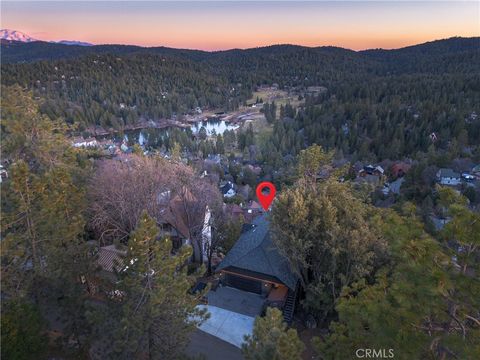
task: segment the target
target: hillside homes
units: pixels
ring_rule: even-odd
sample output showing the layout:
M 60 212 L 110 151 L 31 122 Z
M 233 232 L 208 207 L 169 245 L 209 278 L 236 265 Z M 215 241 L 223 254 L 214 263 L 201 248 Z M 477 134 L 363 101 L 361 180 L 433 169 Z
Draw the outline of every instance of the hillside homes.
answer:
M 461 183 L 461 175 L 458 173 L 449 168 L 442 168 L 440 169 L 439 169 L 436 175 L 437 177 L 437 181 L 442 185 L 450 185 L 454 186 L 462 184 Z
M 76 137 L 72 139 L 72 146 L 78 148 L 90 148 L 97 147 L 98 145 L 98 143 L 96 139 L 92 137 L 86 139 L 82 137 Z

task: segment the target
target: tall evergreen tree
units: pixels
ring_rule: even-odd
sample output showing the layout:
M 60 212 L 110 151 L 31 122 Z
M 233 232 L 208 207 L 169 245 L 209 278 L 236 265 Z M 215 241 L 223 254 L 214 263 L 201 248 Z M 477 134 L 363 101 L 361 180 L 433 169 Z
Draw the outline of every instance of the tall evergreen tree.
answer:
M 343 287 L 372 274 L 384 260 L 385 252 L 385 243 L 374 223 L 370 220 L 375 214 L 375 210 L 363 202 L 358 194 L 347 184 L 330 179 L 320 182 L 316 182 L 319 169 L 330 161 L 333 155 L 326 153 L 318 146 L 314 146 L 300 153 L 298 171 L 301 177 L 294 187 L 284 190 L 277 198 L 272 209 L 271 219 L 273 239 L 290 264 L 292 268 L 299 276 L 306 293 L 304 305 L 318 316 L 323 318 L 332 314 Z
M 180 356 L 188 340 L 188 335 L 205 317 L 205 311 L 197 309 L 197 298 L 187 293 L 192 284 L 187 272 L 186 264 L 192 253 L 191 247 L 185 246 L 175 255 L 172 254 L 172 244 L 168 238 L 159 239 L 159 231 L 154 220 L 144 212 L 140 219 L 136 230 L 132 233 L 128 243 L 127 255 L 124 259 L 122 269 L 118 272 L 114 290 L 110 292 L 110 299 L 106 307 L 100 306 L 93 313 L 92 319 L 97 322 L 95 327 L 98 340 L 94 347 L 96 349 L 95 358 L 128 359 L 136 358 L 161 359 L 175 359 Z
M 246 360 L 298 360 L 302 359 L 302 353 L 305 347 L 298 335 L 296 329 L 287 329 L 287 325 L 283 321 L 283 314 L 279 309 L 273 308 L 268 308 L 265 317 L 257 317 L 255 323 L 252 335 L 246 336 L 245 342 L 242 346 L 242 351 Z
M 1 355 L 4 359 L 27 360 L 40 358 L 44 356 L 48 339 L 45 333 L 45 321 L 42 317 L 37 307 L 33 304 L 14 300 L 2 305 L 1 330 L 2 328 L 1 345 Z
M 406 359 L 418 358 L 427 359 L 475 359 L 480 355 L 478 297 L 478 286 L 474 277 L 464 274 L 451 264 L 451 256 L 439 243 L 424 232 L 421 222 L 414 215 L 414 208 L 406 205 L 403 217 L 391 211 L 384 213 L 381 221 L 384 234 L 388 241 L 393 262 L 377 273 L 376 283 L 370 285 L 362 280 L 345 289 L 337 306 L 339 320 L 331 324 L 331 335 L 324 341 L 317 339 L 316 345 L 323 359 L 354 358 L 356 349 L 362 348 L 379 349 L 393 349 L 395 358 Z
M 65 139 L 64 127 L 40 114 L 37 105 L 28 94 L 15 87 L 10 89 L 4 88 L 4 115 L 5 156 L 12 161 L 10 180 L 2 185 L 2 229 L 4 240 L 2 244 L 2 289 L 8 298 L 27 302 L 32 301 L 37 305 L 43 315 L 55 313 L 60 319 L 57 330 L 63 334 L 64 345 L 70 347 L 73 343 L 78 350 L 86 350 L 85 334 L 89 332 L 83 318 L 84 290 L 80 277 L 88 272 L 90 260 L 83 239 L 84 222 L 83 213 L 85 206 L 82 175 L 84 171 L 77 165 L 75 154 Z

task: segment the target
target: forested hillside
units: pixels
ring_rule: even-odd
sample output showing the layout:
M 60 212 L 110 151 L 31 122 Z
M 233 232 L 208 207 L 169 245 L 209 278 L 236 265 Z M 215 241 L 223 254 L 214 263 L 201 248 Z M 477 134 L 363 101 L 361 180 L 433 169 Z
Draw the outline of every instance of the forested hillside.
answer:
M 21 64 L 2 67 L 4 85 L 18 84 L 33 89 L 35 94 L 47 99 L 42 110 L 48 114 L 64 117 L 67 122 L 88 125 L 96 124 L 108 127 L 113 127 L 136 122 L 141 116 L 149 119 L 168 118 L 175 113 L 183 113 L 197 106 L 211 108 L 230 108 L 240 101 L 242 94 L 232 89 L 227 80 L 211 71 L 208 64 L 203 64 L 181 59 L 154 55 L 135 55 L 120 57 L 112 55 L 89 55 L 79 59 L 50 62 L 46 61 L 30 64 Z
M 292 153 L 296 155 L 305 142 L 309 144 L 317 143 L 322 144 L 328 148 L 341 150 L 345 154 L 356 154 L 361 159 L 375 161 L 387 158 L 394 159 L 413 155 L 419 151 L 427 151 L 434 141 L 437 147 L 445 149 L 449 148 L 457 154 L 470 144 L 477 144 L 480 137 L 480 122 L 476 119 L 470 119 L 470 115 L 480 107 L 480 75 L 446 74 L 440 77 L 418 74 L 373 78 L 366 84 L 362 81 L 338 82 L 330 88 L 328 93 L 320 97 L 308 99 L 306 106 L 296 113 L 295 120 L 284 118 L 275 122 L 271 141 L 267 141 L 264 148 L 265 160 L 273 164 L 281 162 L 285 155 Z
M 5 64 L 2 68 L 2 85 L 18 85 L 31 90 L 44 101 L 41 110 L 51 117 L 62 117 L 70 124 L 77 124 L 80 130 L 92 125 L 118 129 L 141 120 L 169 118 L 191 112 L 197 107 L 218 111 L 234 110 L 244 103 L 258 86 L 276 84 L 279 88 L 306 96 L 305 106 L 288 113 L 295 121 L 283 118 L 275 120 L 273 135 L 263 149 L 269 163 L 278 164 L 287 155 L 296 155 L 301 148 L 314 143 L 321 143 L 327 148 L 336 148 L 347 154 L 357 154 L 362 158 L 395 158 L 428 150 L 433 133 L 440 147 L 464 148 L 480 137 L 480 120 L 468 118 L 480 108 L 480 75 L 479 38 L 452 38 L 395 50 L 371 50 L 358 52 L 332 47 L 309 48 L 290 45 L 279 45 L 261 48 L 215 52 L 112 45 L 84 47 L 37 42 L 26 44 L 2 43 L 2 61 L 7 62 L 33 61 L 29 63 Z M 322 86 L 328 90 L 319 95 L 311 96 L 304 91 L 310 86 Z M 53 61 L 35 61 L 35 59 L 57 59 Z

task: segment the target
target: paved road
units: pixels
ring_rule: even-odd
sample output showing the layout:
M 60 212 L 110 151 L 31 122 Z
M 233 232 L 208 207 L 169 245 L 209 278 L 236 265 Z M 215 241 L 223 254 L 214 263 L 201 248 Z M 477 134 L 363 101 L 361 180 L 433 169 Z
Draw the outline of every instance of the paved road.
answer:
M 190 338 L 191 340 L 186 351 L 188 356 L 198 356 L 201 354 L 205 355 L 206 360 L 244 360 L 240 349 L 233 345 L 209 334 L 197 329 L 192 334 Z

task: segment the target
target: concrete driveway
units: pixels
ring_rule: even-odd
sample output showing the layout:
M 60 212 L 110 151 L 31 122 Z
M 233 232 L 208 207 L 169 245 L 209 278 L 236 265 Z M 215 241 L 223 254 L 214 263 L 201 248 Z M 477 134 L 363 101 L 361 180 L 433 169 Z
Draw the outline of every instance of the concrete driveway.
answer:
M 198 305 L 198 308 L 205 309 L 205 307 L 210 314 L 210 318 L 200 325 L 199 329 L 218 338 L 223 340 L 240 348 L 244 340 L 244 336 L 252 334 L 255 318 L 253 317 L 241 314 L 210 305 Z
M 243 360 L 241 350 L 237 347 L 218 338 L 200 330 L 196 329 L 190 336 L 190 342 L 187 347 L 186 354 L 192 357 L 197 357 L 200 355 L 204 355 L 206 360 Z

